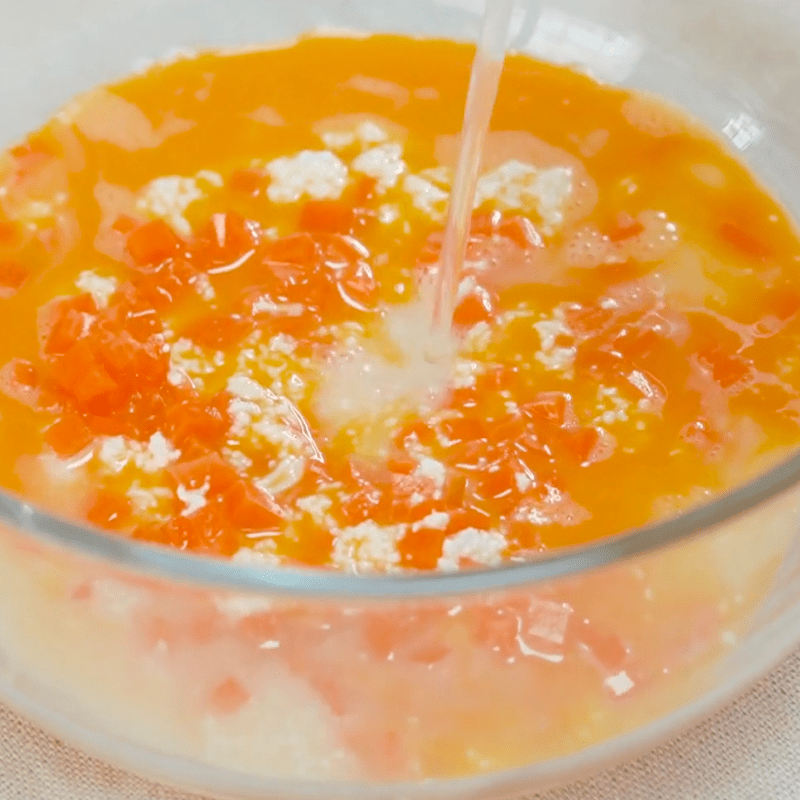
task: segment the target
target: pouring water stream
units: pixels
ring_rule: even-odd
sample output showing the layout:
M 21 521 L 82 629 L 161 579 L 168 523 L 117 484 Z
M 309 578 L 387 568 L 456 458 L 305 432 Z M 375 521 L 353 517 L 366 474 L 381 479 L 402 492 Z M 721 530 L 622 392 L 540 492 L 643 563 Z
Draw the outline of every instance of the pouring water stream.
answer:
M 472 213 L 482 154 L 497 94 L 505 57 L 509 28 L 515 0 L 486 0 L 486 8 L 473 64 L 465 109 L 459 157 L 449 201 L 447 218 L 440 260 L 433 281 L 431 320 L 427 353 L 429 359 L 438 360 L 450 352 L 451 331 L 459 277 L 466 254 Z

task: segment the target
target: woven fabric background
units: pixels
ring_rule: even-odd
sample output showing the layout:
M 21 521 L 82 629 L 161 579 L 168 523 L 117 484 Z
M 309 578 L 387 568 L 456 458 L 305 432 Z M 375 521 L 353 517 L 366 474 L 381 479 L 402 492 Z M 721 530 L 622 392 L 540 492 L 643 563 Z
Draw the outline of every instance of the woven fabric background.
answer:
M 633 762 L 566 788 L 535 796 L 535 800 L 795 800 L 800 797 L 800 651 L 738 701 L 682 737 Z M 0 800 L 200 800 L 113 769 L 65 746 L 0 706 Z

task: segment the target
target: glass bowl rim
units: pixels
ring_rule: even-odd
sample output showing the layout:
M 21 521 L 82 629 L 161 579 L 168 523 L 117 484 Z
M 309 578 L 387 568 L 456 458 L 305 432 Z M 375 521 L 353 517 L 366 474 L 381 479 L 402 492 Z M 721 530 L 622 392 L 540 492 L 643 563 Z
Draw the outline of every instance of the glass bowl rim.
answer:
M 0 522 L 12 527 L 12 533 L 21 533 L 60 550 L 108 563 L 112 567 L 167 581 L 231 591 L 245 591 L 296 598 L 328 598 L 334 601 L 428 599 L 456 598 L 490 591 L 505 590 L 575 576 L 710 533 L 717 527 L 781 495 L 800 482 L 800 450 L 766 472 L 704 504 L 669 518 L 583 545 L 556 549 L 524 562 L 510 562 L 491 568 L 458 571 L 384 574 L 358 574 L 319 569 L 243 564 L 133 540 L 58 517 L 4 490 L 0 490 Z

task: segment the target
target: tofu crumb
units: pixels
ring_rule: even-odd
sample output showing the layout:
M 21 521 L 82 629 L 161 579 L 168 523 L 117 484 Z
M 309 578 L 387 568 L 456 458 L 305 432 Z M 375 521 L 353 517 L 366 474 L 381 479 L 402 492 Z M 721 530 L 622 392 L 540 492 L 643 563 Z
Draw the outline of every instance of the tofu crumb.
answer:
M 276 566 L 281 563 L 279 558 L 274 552 L 274 543 L 270 540 L 265 540 L 255 547 L 244 547 L 239 549 L 231 558 L 232 562 L 243 565 L 256 566 Z
M 152 522 L 165 521 L 172 515 L 170 507 L 173 496 L 172 491 L 165 487 L 144 487 L 139 480 L 134 480 L 125 494 L 130 501 L 134 515 Z
M 344 150 L 358 143 L 363 147 L 367 147 L 389 141 L 389 133 L 372 120 L 363 120 L 355 129 L 347 130 L 332 130 L 321 132 L 320 138 L 329 150 Z
M 174 461 L 178 460 L 181 454 L 159 431 L 151 436 L 147 445 L 142 451 L 135 454 L 134 459 L 137 466 L 145 472 L 152 473 L 161 471 Z
M 432 512 L 423 519 L 413 524 L 412 529 L 415 532 L 423 529 L 438 530 L 446 530 L 450 522 L 450 515 L 445 512 Z
M 235 595 L 234 594 L 215 597 L 215 604 L 218 611 L 230 622 L 236 623 L 252 615 L 268 612 L 274 609 L 274 602 L 259 596 L 241 594 Z M 247 563 L 246 558 L 238 555 L 245 552 L 256 553 L 250 548 L 242 548 L 231 559 L 240 563 Z M 263 561 L 254 559 L 252 563 L 263 563 Z
M 605 679 L 604 684 L 612 691 L 615 696 L 622 696 L 634 688 L 635 684 L 627 674 L 627 673 L 623 671 L 615 675 L 609 677 Z
M 173 175 L 158 178 L 145 185 L 140 191 L 135 205 L 138 210 L 152 217 L 162 219 L 168 223 L 176 233 L 185 237 L 191 235 L 192 229 L 190 224 L 184 215 L 190 205 L 205 196 L 194 178 Z
M 293 203 L 305 196 L 318 200 L 327 199 L 339 199 L 348 183 L 349 175 L 347 167 L 335 154 L 327 150 L 323 151 L 304 150 L 294 156 L 282 157 L 274 160 L 266 165 L 266 170 L 272 181 L 267 188 L 267 196 L 273 203 Z
M 383 224 L 388 225 L 392 224 L 398 220 L 401 214 L 399 206 L 392 204 L 383 204 L 378 209 L 378 220 Z
M 181 338 L 172 343 L 170 347 L 170 366 L 167 380 L 173 385 L 178 386 L 190 381 L 198 388 L 203 388 L 203 376 L 214 374 L 224 362 L 224 353 L 218 351 L 208 356 L 202 349 L 187 338 Z
M 414 472 L 414 476 L 429 479 L 434 483 L 437 491 L 441 491 L 444 487 L 446 479 L 446 468 L 444 464 L 432 458 L 423 455 L 418 461 L 418 465 Z
M 540 337 L 540 350 L 535 353 L 535 359 L 544 366 L 547 370 L 564 372 L 567 377 L 571 376 L 576 350 L 575 346 L 565 346 L 559 343 L 565 336 L 573 340 L 573 332 L 565 323 L 563 309 L 558 307 L 553 310 L 553 317 L 540 320 L 533 325 Z
M 301 498 L 296 503 L 297 508 L 306 513 L 311 517 L 316 524 L 322 525 L 327 522 L 327 514 L 334 504 L 328 496 L 321 494 L 317 494 Z
M 310 459 L 320 459 L 321 455 L 308 428 L 306 420 L 287 397 L 278 395 L 247 375 L 237 374 L 228 379 L 227 390 L 232 396 L 228 408 L 232 421 L 230 436 L 241 441 L 249 447 L 257 447 L 266 442 L 276 449 L 275 465 L 270 472 L 257 478 L 254 482 L 257 487 L 268 494 L 275 494 L 291 488 L 303 477 Z M 235 443 L 229 440 L 229 446 Z
M 629 418 L 629 411 L 631 403 L 624 398 L 620 396 L 616 387 L 611 387 L 599 386 L 597 394 L 597 403 L 596 407 L 600 414 L 596 417 L 594 421 L 609 426 L 617 422 L 626 422 Z
M 194 287 L 198 295 L 207 302 L 211 302 L 216 299 L 216 293 L 212 284 L 208 276 L 204 273 L 198 273 L 194 282 Z
M 402 186 L 403 190 L 410 196 L 414 207 L 433 219 L 439 221 L 444 219 L 447 202 L 449 195 L 430 181 L 420 176 L 411 174 L 405 177 Z
M 572 190 L 572 169 L 563 167 L 555 167 L 543 169 L 512 159 L 482 176 L 478 182 L 475 201 L 476 209 L 488 201 L 494 201 L 504 210 L 516 210 L 528 213 L 535 212 L 541 219 L 544 233 L 551 236 L 564 221 L 564 208 Z
M 458 533 L 448 537 L 444 541 L 442 555 L 439 559 L 437 565 L 438 569 L 444 571 L 457 571 L 461 568 L 463 560 L 487 566 L 497 566 L 502 560 L 502 555 L 507 547 L 507 541 L 501 533 L 493 531 L 484 531 L 473 528 L 466 528 Z
M 156 432 L 150 438 L 147 444 L 128 439 L 124 436 L 106 437 L 99 439 L 95 451 L 95 455 L 104 471 L 113 474 L 118 474 L 131 463 L 143 472 L 154 474 L 164 469 L 171 463 L 180 457 L 180 451 L 174 448 L 171 444 L 160 432 Z
M 380 526 L 370 520 L 357 525 L 338 531 L 334 543 L 332 557 L 333 563 L 346 571 L 357 573 L 393 570 L 400 562 L 400 554 L 397 546 L 407 530 L 405 525 Z
M 93 298 L 98 308 L 103 309 L 108 307 L 109 301 L 117 290 L 119 283 L 117 279 L 111 276 L 104 277 L 91 270 L 87 270 L 80 273 L 75 282 L 76 287 L 81 291 L 90 294 Z
M 180 516 L 190 516 L 203 508 L 207 505 L 207 493 L 210 487 L 208 479 L 204 484 L 196 489 L 188 489 L 182 485 L 178 486 L 176 492 L 178 499 L 184 504 L 184 508 L 181 512 Z
M 396 186 L 401 176 L 407 169 L 406 165 L 402 158 L 403 150 L 402 145 L 395 143 L 386 143 L 370 149 L 363 152 L 352 161 L 350 169 L 375 179 L 380 190 L 385 191 Z

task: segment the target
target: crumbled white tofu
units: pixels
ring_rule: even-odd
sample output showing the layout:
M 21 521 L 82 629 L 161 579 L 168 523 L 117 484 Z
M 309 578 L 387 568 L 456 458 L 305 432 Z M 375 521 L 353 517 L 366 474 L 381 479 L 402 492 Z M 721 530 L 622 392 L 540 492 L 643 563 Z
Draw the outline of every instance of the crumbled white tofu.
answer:
M 323 132 L 320 137 L 327 149 L 334 150 L 340 150 L 345 149 L 355 144 L 357 138 L 354 131 L 341 131 L 334 130 Z
M 137 611 L 149 602 L 149 594 L 146 590 L 132 585 L 125 581 L 112 578 L 103 578 L 91 581 L 91 594 L 92 604 L 99 613 L 106 617 L 128 619 Z
M 484 531 L 473 528 L 468 528 L 448 537 L 444 541 L 442 554 L 437 563 L 438 569 L 445 571 L 456 571 L 461 568 L 462 560 L 487 566 L 495 566 L 501 562 L 503 553 L 507 547 L 507 541 L 501 533 L 494 531 Z
M 378 219 L 382 224 L 389 225 L 394 223 L 399 219 L 401 214 L 399 206 L 395 204 L 390 204 L 382 204 L 378 209 Z
M 611 425 L 617 422 L 626 422 L 629 418 L 629 411 L 631 404 L 628 400 L 620 396 L 617 387 L 609 387 L 601 386 L 598 388 L 596 410 L 601 413 L 595 418 L 595 422 L 600 422 L 605 425 Z
M 200 297 L 207 302 L 211 302 L 216 299 L 216 292 L 208 276 L 204 273 L 198 273 L 195 279 L 194 284 L 195 290 Z
M 444 218 L 449 195 L 430 181 L 418 175 L 409 174 L 405 177 L 402 186 L 403 190 L 410 196 L 413 206 L 433 219 L 440 221 Z
M 160 432 L 156 432 L 150 438 L 147 445 L 133 456 L 138 468 L 149 473 L 154 473 L 162 470 L 180 457 L 180 451 L 173 447 L 167 439 Z
M 245 594 L 229 594 L 215 597 L 215 604 L 218 611 L 230 622 L 235 623 L 252 615 L 265 613 L 273 610 L 275 606 L 273 602 L 261 596 Z M 250 562 L 240 554 L 245 552 L 256 553 L 250 548 L 242 548 L 233 556 L 233 560 L 243 564 L 245 563 L 264 564 L 263 557 Z
M 342 150 L 359 143 L 363 148 L 388 141 L 389 137 L 388 132 L 374 122 L 365 120 L 352 130 L 332 130 L 321 132 L 320 137 L 327 148 L 334 150 Z
M 278 396 L 285 396 L 295 404 L 304 400 L 310 388 L 303 376 L 311 369 L 312 363 L 309 356 L 296 356 L 297 342 L 293 337 L 283 334 L 279 334 L 264 342 L 260 341 L 260 336 L 250 336 L 246 346 L 237 355 L 237 374 L 254 378 Z
M 293 355 L 297 348 L 297 341 L 293 336 L 282 333 L 271 337 L 267 345 L 270 351 L 287 355 Z
M 195 489 L 188 489 L 182 485 L 178 485 L 176 493 L 179 500 L 184 504 L 184 508 L 181 512 L 181 516 L 190 516 L 203 508 L 207 505 L 207 493 L 210 487 L 208 479 L 203 485 Z
M 110 299 L 116 291 L 119 284 L 117 279 L 112 276 L 104 277 L 90 270 L 87 270 L 80 273 L 75 282 L 76 287 L 83 292 L 91 294 L 98 308 L 102 309 L 107 307 Z
M 237 397 L 243 400 L 253 400 L 268 399 L 273 396 L 268 390 L 256 381 L 247 376 L 241 375 L 234 375 L 228 382 L 228 391 Z
M 554 663 L 560 663 L 564 658 L 564 646 L 570 620 L 574 612 L 571 606 L 566 603 L 540 599 L 533 597 L 531 601 L 527 613 L 518 617 L 518 626 L 516 641 L 521 653 L 526 656 L 533 656 Z
M 276 466 L 269 474 L 254 481 L 255 486 L 269 495 L 274 496 L 295 486 L 304 476 L 308 462 L 306 456 L 290 453 L 280 458 Z
M 274 541 L 269 540 L 263 540 L 255 547 L 245 547 L 241 548 L 232 556 L 231 560 L 235 563 L 253 566 L 276 566 L 280 564 L 280 558 L 274 553 Z
M 418 461 L 418 465 L 413 474 L 417 477 L 425 478 L 434 482 L 437 492 L 443 489 L 445 484 L 447 471 L 444 464 L 428 456 L 423 455 Z
M 447 512 L 436 511 L 429 514 L 421 520 L 413 524 L 412 529 L 418 531 L 423 529 L 436 530 L 446 530 L 450 522 L 450 516 Z
M 223 448 L 221 452 L 226 461 L 234 467 L 239 472 L 245 472 L 253 465 L 253 461 L 245 454 L 238 450 L 231 448 Z
M 605 679 L 604 684 L 612 691 L 615 696 L 621 696 L 627 693 L 636 686 L 625 671 L 622 671 Z
M 478 182 L 475 201 L 476 208 L 492 200 L 504 210 L 515 210 L 527 213 L 537 213 L 543 224 L 543 232 L 551 234 L 563 223 L 565 206 L 572 191 L 572 169 L 563 167 L 555 167 L 543 169 L 515 160 L 509 160 L 494 170 L 481 176 Z
M 321 525 L 327 522 L 327 515 L 333 504 L 331 498 L 322 494 L 317 494 L 298 499 L 296 503 L 297 508 L 306 513 L 313 519 L 315 523 Z
M 407 531 L 405 525 L 380 526 L 370 520 L 358 525 L 340 530 L 336 535 L 332 555 L 333 563 L 346 571 L 355 572 L 388 571 L 400 564 L 400 555 L 397 545 Z
M 267 196 L 273 203 L 293 203 L 305 196 L 319 200 L 340 198 L 349 178 L 348 167 L 331 151 L 316 151 L 304 150 L 294 156 L 281 157 L 266 164 L 266 170 L 272 181 L 267 188 Z
M 451 188 L 453 180 L 453 172 L 449 167 L 443 166 L 423 169 L 419 173 L 420 176 L 430 181 L 441 188 L 449 190 Z
M 515 475 L 515 481 L 518 491 L 523 494 L 529 490 L 533 485 L 533 481 L 530 476 L 523 472 L 517 472 Z
M 173 497 L 172 491 L 165 487 L 143 487 L 140 481 L 134 480 L 125 494 L 131 502 L 132 511 L 135 515 L 152 521 L 159 520 L 166 520 L 169 516 L 168 506 L 171 502 Z
M 357 138 L 362 144 L 367 145 L 382 143 L 388 140 L 389 136 L 388 132 L 383 128 L 371 120 L 365 120 L 360 123 L 356 130 L 356 134 Z
M 378 188 L 384 191 L 397 185 L 401 175 L 406 171 L 406 165 L 402 158 L 403 150 L 402 145 L 395 143 L 387 143 L 372 148 L 363 152 L 352 161 L 351 169 L 376 180 Z
M 466 275 L 459 283 L 457 291 L 457 300 L 461 301 L 471 294 L 478 286 L 476 279 L 473 275 Z
M 452 384 L 454 388 L 469 388 L 475 385 L 476 377 L 484 373 L 487 368 L 486 362 L 470 359 L 460 358 L 454 363 L 452 374 Z
M 114 437 L 103 437 L 100 441 L 96 453 L 97 458 L 105 469 L 112 474 L 119 473 L 128 463 L 132 456 L 128 441 L 124 436 L 116 436 Z
M 201 170 L 196 173 L 196 178 L 216 188 L 220 188 L 224 186 L 224 178 L 218 173 L 211 170 Z
M 161 471 L 180 457 L 180 451 L 174 448 L 170 443 L 160 432 L 156 432 L 150 439 L 147 444 L 128 439 L 122 436 L 104 437 L 98 440 L 95 452 L 96 457 L 104 471 L 114 474 L 121 472 L 127 465 L 132 463 L 143 472 L 154 473 Z
M 492 329 L 487 322 L 481 321 L 472 326 L 465 334 L 463 342 L 463 350 L 468 353 L 480 354 L 484 354 L 490 345 L 492 338 Z
M 533 324 L 540 338 L 540 350 L 535 353 L 535 359 L 541 363 L 547 370 L 564 372 L 567 376 L 571 374 L 576 352 L 575 346 L 561 343 L 564 338 L 573 339 L 574 335 L 570 328 L 566 325 L 563 309 L 559 307 L 554 309 L 552 318 L 545 318 Z
M 196 201 L 204 197 L 204 193 L 199 187 L 195 178 L 173 175 L 158 178 L 145 185 L 140 191 L 136 203 L 136 208 L 152 217 L 163 219 L 181 236 L 190 236 L 192 231 L 190 224 L 184 215 L 189 206 Z
M 170 350 L 170 367 L 167 380 L 173 385 L 179 386 L 189 381 L 199 388 L 203 386 L 203 377 L 215 373 L 224 362 L 225 358 L 224 352 L 218 351 L 209 356 L 202 349 L 186 338 L 181 338 L 172 343 Z
M 228 380 L 227 388 L 232 397 L 228 409 L 232 418 L 231 435 L 251 445 L 257 445 L 261 442 L 269 443 L 278 450 L 275 467 L 269 474 L 258 477 L 255 483 L 260 489 L 270 494 L 275 494 L 290 488 L 300 480 L 305 472 L 309 459 L 320 459 L 321 455 L 304 417 L 289 399 L 278 395 L 246 375 L 237 374 Z

